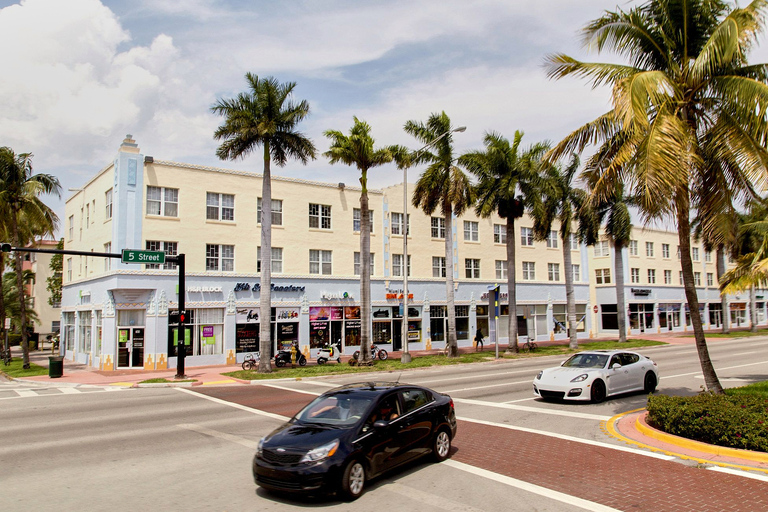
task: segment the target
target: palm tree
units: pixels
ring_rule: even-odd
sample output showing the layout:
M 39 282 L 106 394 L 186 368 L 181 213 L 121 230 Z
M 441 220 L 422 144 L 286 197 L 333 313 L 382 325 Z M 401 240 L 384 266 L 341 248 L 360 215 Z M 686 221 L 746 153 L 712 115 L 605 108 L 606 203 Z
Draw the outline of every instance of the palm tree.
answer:
M 273 76 L 262 79 L 252 73 L 246 73 L 249 90 L 233 99 L 219 99 L 211 110 L 225 118 L 223 124 L 217 128 L 214 134 L 215 139 L 224 141 L 217 150 L 217 156 L 223 160 L 233 160 L 246 157 L 261 145 L 263 149 L 262 203 L 261 225 L 260 350 L 261 354 L 271 354 L 271 231 L 272 221 L 271 164 L 273 160 L 280 167 L 285 166 L 289 158 L 296 159 L 304 164 L 315 157 L 316 150 L 312 141 L 296 129 L 297 125 L 309 115 L 309 103 L 305 100 L 294 102 L 292 98 L 295 82 L 279 83 Z M 261 357 L 259 364 L 258 373 L 271 372 L 270 357 Z
M 498 133 L 487 133 L 484 138 L 485 150 L 466 153 L 459 158 L 459 163 L 479 179 L 476 189 L 477 199 L 475 210 L 480 217 L 488 218 L 494 213 L 506 221 L 507 281 L 509 304 L 509 312 L 508 325 L 509 339 L 508 351 L 518 352 L 518 331 L 516 301 L 516 246 L 515 223 L 533 203 L 537 196 L 539 161 L 548 148 L 545 144 L 539 143 L 521 151 L 520 145 L 524 132 L 516 131 L 512 145 L 508 140 Z
M 612 85 L 613 110 L 567 136 L 555 149 L 555 154 L 567 154 L 583 148 L 588 144 L 601 144 L 620 132 L 624 133 L 613 162 L 606 169 L 599 190 L 606 190 L 617 176 L 630 179 L 639 194 L 641 210 L 647 218 L 669 216 L 675 219 L 678 228 L 685 293 L 691 311 L 698 311 L 699 304 L 694 282 L 690 247 L 692 206 L 705 211 L 714 191 L 705 184 L 717 182 L 735 198 L 754 193 L 752 185 L 766 181 L 768 127 L 765 117 L 768 106 L 768 69 L 765 65 L 747 66 L 747 53 L 764 27 L 766 0 L 755 0 L 743 9 L 734 9 L 720 0 L 649 0 L 635 9 L 610 11 L 588 25 L 583 32 L 584 45 L 599 50 L 612 50 L 628 60 L 629 64 L 584 63 L 562 54 L 548 57 L 549 77 L 560 78 L 573 74 L 588 79 L 595 86 L 606 84 Z M 706 386 L 713 393 L 723 392 L 710 358 L 700 316 L 692 313 L 693 329 Z M 728 172 L 714 177 L 721 169 Z
M 559 165 L 547 165 L 542 168 L 543 182 L 541 188 L 543 201 L 536 201 L 534 212 L 534 232 L 537 239 L 544 240 L 549 235 L 553 221 L 557 219 L 560 225 L 560 236 L 562 244 L 565 279 L 569 344 L 570 349 L 578 349 L 575 295 L 573 284 L 573 271 L 570 236 L 576 227 L 576 239 L 591 245 L 595 243 L 597 237 L 587 192 L 575 186 L 574 182 L 580 163 L 579 158 L 574 155 L 565 169 L 561 169 Z
M 414 156 L 414 164 L 426 161 L 429 165 L 416 182 L 412 200 L 413 206 L 421 209 L 429 216 L 439 209 L 444 217 L 445 239 L 445 260 L 446 293 L 448 328 L 446 339 L 450 357 L 458 357 L 458 347 L 456 333 L 456 320 L 454 302 L 453 229 L 452 223 L 454 214 L 460 217 L 474 202 L 473 188 L 468 178 L 461 169 L 454 165 L 454 153 L 452 141 L 452 129 L 450 119 L 445 112 L 431 114 L 426 123 L 411 121 L 405 123 L 404 130 L 423 144 L 433 143 L 421 150 L 419 154 Z
M 35 235 L 53 234 L 59 217 L 37 197 L 42 194 L 55 194 L 59 196 L 61 187 L 57 178 L 48 174 L 32 174 L 32 153 L 15 154 L 10 147 L 1 147 L 0 153 L 0 210 L 6 212 L 2 219 L 3 223 L 8 222 L 10 229 L 3 230 L 10 233 L 15 247 L 21 247 L 32 241 Z M 24 292 L 24 278 L 21 251 L 15 251 L 15 270 L 19 300 L 19 315 L 22 338 L 23 368 L 29 368 L 29 349 L 28 345 L 26 296 Z
M 393 153 L 400 149 L 394 146 L 375 149 L 374 140 L 370 134 L 371 128 L 366 122 L 354 117 L 354 122 L 348 137 L 339 131 L 331 130 L 324 132 L 325 136 L 332 140 L 329 150 L 323 154 L 329 158 L 331 164 L 341 162 L 347 165 L 355 165 L 361 172 L 360 182 L 362 189 L 360 199 L 360 276 L 361 298 L 361 362 L 368 362 L 371 358 L 371 342 L 370 323 L 371 307 L 370 284 L 370 221 L 368 191 L 367 185 L 369 169 L 388 163 L 393 160 Z

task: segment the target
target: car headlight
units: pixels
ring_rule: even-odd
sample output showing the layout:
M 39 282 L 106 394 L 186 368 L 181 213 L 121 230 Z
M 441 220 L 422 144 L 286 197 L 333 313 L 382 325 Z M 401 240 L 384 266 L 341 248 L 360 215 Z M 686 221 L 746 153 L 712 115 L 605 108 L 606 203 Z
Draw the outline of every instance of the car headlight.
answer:
M 257 444 L 255 456 L 257 457 L 261 457 L 263 452 L 263 450 L 264 438 L 261 438 Z
M 582 374 L 572 379 L 571 382 L 581 382 L 585 381 L 588 377 L 588 374 Z
M 339 446 L 339 441 L 338 439 L 319 447 L 311 450 L 306 453 L 300 462 L 315 462 L 323 460 L 334 455 Z
M 540 380 L 543 374 L 543 371 L 540 371 L 536 377 L 536 380 Z

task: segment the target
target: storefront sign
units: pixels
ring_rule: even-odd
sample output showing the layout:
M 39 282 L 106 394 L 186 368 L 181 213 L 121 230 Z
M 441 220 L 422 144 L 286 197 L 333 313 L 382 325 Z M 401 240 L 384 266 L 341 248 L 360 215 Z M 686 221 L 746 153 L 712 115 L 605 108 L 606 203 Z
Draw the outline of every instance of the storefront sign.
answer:
M 647 296 L 651 294 L 652 290 L 647 288 L 631 288 L 631 292 L 635 295 L 640 296 Z
M 236 323 L 241 324 L 245 324 L 251 322 L 259 322 L 259 309 L 241 308 L 236 309 Z
M 387 293 L 385 296 L 386 299 L 398 299 L 402 300 L 404 294 L 402 293 Z M 412 295 L 414 294 L 410 293 L 408 295 L 409 300 L 412 300 L 414 296 Z
M 272 292 L 305 292 L 305 286 L 293 285 L 277 285 L 272 283 L 270 287 Z M 242 282 L 240 283 L 235 283 L 234 292 L 252 290 L 255 292 L 260 292 L 261 287 L 260 283 L 255 283 L 252 285 L 249 283 Z
M 351 293 L 347 292 L 339 292 L 335 293 L 331 292 L 321 292 L 321 300 L 353 300 L 354 298 Z
M 498 294 L 499 300 L 508 300 L 508 293 L 501 293 L 501 292 Z M 487 292 L 481 296 L 481 300 L 488 300 L 489 296 Z
M 202 326 L 202 335 L 204 338 L 208 338 L 214 336 L 214 327 L 212 326 Z
M 222 287 L 202 287 L 197 286 L 193 287 L 187 287 L 187 293 L 220 293 L 223 291 Z
M 295 319 L 299 318 L 299 308 L 276 308 L 276 320 L 284 320 Z

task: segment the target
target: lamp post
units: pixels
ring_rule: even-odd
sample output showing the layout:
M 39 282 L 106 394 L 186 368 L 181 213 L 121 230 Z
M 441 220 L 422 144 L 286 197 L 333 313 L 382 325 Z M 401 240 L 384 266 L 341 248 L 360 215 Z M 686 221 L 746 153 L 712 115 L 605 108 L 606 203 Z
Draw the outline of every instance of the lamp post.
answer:
M 404 199 L 403 212 L 403 298 L 402 331 L 401 335 L 403 347 L 401 358 L 401 363 L 409 363 L 412 359 L 409 349 L 408 342 L 408 299 L 409 295 L 408 286 L 408 258 L 407 241 L 409 232 L 408 211 L 408 187 L 407 174 L 408 166 L 404 166 L 403 171 L 403 186 L 404 190 L 403 195 Z M 462 126 L 443 133 L 433 139 L 414 153 L 412 159 L 415 160 L 420 153 L 451 133 L 456 132 L 464 132 L 467 126 Z

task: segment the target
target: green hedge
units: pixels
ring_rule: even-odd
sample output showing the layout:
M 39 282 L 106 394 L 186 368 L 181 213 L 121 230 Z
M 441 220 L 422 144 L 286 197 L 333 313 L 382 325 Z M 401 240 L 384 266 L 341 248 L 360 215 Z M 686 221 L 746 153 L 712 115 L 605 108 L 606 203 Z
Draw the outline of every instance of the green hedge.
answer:
M 9 346 L 20 346 L 21 341 L 22 337 L 21 334 L 13 333 L 9 333 L 8 337 L 9 339 Z M 30 350 L 34 350 L 36 347 L 36 343 L 30 340 Z
M 768 452 L 768 400 L 763 397 L 751 395 L 717 395 L 709 393 L 704 393 L 691 397 L 652 395 L 648 399 L 648 424 L 667 433 L 718 446 Z

